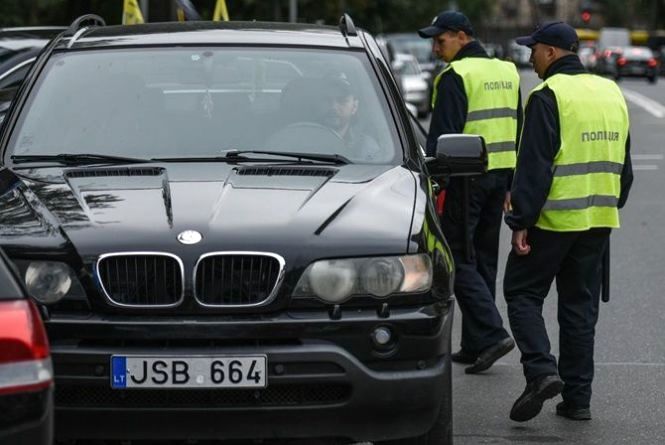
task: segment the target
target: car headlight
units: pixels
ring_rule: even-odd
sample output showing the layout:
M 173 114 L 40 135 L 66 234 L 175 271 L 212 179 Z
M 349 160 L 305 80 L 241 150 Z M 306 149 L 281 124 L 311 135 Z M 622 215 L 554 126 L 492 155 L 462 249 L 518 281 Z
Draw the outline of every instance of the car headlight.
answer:
M 66 296 L 75 297 L 85 297 L 83 289 L 74 272 L 66 263 L 54 261 L 20 261 L 18 264 L 23 276 L 28 294 L 40 303 L 45 304 L 51 304 L 56 303 Z
M 379 298 L 384 298 L 396 293 L 410 293 L 423 292 L 429 290 L 432 284 L 432 264 L 429 255 L 425 254 L 415 255 L 327 260 L 322 260 L 311 264 L 302 275 L 293 293 L 293 297 L 308 297 L 315 296 L 326 302 L 336 304 L 344 302 L 354 295 L 369 295 Z

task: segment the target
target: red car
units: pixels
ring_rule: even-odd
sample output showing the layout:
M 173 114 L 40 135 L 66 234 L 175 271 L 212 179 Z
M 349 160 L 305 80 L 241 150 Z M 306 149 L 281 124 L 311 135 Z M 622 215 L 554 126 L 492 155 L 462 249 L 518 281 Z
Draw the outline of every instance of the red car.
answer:
M 49 345 L 40 313 L 36 305 L 29 299 L 19 279 L 9 265 L 4 253 L 0 251 L 0 443 L 4 445 L 22 444 L 39 445 L 51 444 L 53 440 L 53 372 L 50 357 Z

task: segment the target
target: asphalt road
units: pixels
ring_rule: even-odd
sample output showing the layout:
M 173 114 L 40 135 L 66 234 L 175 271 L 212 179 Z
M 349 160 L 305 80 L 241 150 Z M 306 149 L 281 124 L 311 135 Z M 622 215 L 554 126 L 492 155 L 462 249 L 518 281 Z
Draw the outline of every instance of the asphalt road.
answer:
M 635 182 L 628 202 L 621 214 L 623 227 L 612 234 L 611 301 L 607 304 L 602 303 L 596 339 L 594 395 L 592 401 L 593 420 L 589 422 L 573 422 L 555 416 L 554 407 L 558 400 L 547 401 L 540 415 L 532 421 L 521 424 L 510 421 L 508 415 L 513 402 L 521 393 L 525 384 L 517 350 L 511 353 L 482 375 L 471 376 L 464 374 L 462 366 L 454 365 L 454 423 L 455 445 L 498 444 L 604 444 L 665 444 L 665 302 L 663 292 L 665 288 L 665 228 L 661 225 L 665 218 L 665 184 L 663 155 L 665 151 L 665 79 L 661 78 L 658 85 L 649 85 L 645 80 L 627 79 L 619 83 L 629 103 Z M 553 290 L 547 299 L 544 312 L 554 354 L 558 355 L 558 326 L 556 320 L 556 294 Z M 505 262 L 510 247 L 509 230 L 503 230 L 502 235 L 497 303 L 507 326 L 505 301 L 500 290 Z M 539 82 L 536 76 L 527 70 L 521 73 L 524 94 Z M 460 323 L 456 323 L 453 344 L 457 350 Z

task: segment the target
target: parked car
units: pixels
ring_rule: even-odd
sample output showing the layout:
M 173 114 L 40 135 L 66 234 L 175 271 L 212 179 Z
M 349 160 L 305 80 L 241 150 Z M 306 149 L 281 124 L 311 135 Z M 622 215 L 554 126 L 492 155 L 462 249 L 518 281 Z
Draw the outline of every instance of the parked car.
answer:
M 41 316 L 35 304 L 28 298 L 21 279 L 17 276 L 5 254 L 0 250 L 0 414 L 0 442 L 4 445 L 51 445 L 53 438 L 53 372 L 49 352 L 49 346 Z
M 431 87 L 434 77 L 443 69 L 444 65 L 443 61 L 439 60 L 432 52 L 432 44 L 431 39 L 422 39 L 415 33 L 400 33 L 386 34 L 379 37 L 384 42 L 392 61 L 395 54 L 410 54 L 415 57 L 423 73 L 427 74 L 428 82 Z
M 530 48 L 517 44 L 515 40 L 510 40 L 508 46 L 509 60 L 511 60 L 517 67 L 522 68 L 530 67 L 531 65 L 530 60 L 531 52 Z
M 578 55 L 582 64 L 583 64 L 585 68 L 591 72 L 593 72 L 596 70 L 597 58 L 597 49 L 595 45 L 589 44 L 584 44 L 579 48 Z
M 646 47 L 626 47 L 623 51 L 620 57 L 616 58 L 616 64 L 615 79 L 619 80 L 623 77 L 645 77 L 651 83 L 656 83 L 659 75 L 658 61 L 650 48 Z
M 480 136 L 442 135 L 434 158 L 425 158 L 421 152 L 422 130 L 413 125 L 387 62 L 372 37 L 344 15 L 339 27 L 251 22 L 189 22 L 106 27 L 98 16 L 80 18 L 40 55 L 8 113 L 0 140 L 0 242 L 26 283 L 29 293 L 49 315 L 46 322 L 55 370 L 56 437 L 60 439 L 236 439 L 337 437 L 357 441 L 451 444 L 452 433 L 450 341 L 454 302 L 452 295 L 453 262 L 434 209 L 431 178 L 482 173 L 486 167 L 486 151 Z
M 414 56 L 405 54 L 396 54 L 392 64 L 393 70 L 399 80 L 404 100 L 408 103 L 413 104 L 416 108 L 418 117 L 424 117 L 429 113 L 431 106 L 431 91 L 428 82 L 428 77 L 421 70 Z

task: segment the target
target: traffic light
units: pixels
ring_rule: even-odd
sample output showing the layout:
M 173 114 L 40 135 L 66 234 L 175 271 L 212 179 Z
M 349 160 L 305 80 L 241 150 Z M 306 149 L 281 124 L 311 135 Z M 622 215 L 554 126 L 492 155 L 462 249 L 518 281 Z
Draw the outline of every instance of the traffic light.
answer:
M 589 23 L 589 22 L 591 19 L 591 11 L 587 9 L 584 9 L 581 13 L 581 18 L 584 23 Z

